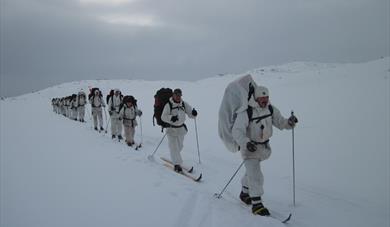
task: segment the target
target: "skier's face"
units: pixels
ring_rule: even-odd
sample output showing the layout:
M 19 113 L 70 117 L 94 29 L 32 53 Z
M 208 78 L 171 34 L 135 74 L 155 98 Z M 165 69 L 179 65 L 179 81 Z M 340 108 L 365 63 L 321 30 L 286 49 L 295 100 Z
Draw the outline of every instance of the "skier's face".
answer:
M 269 97 L 267 96 L 263 96 L 265 97 L 260 97 L 256 98 L 256 102 L 258 103 L 261 108 L 265 108 L 267 105 L 269 101 Z
M 181 101 L 181 95 L 177 94 L 174 93 L 172 97 L 175 102 L 178 103 Z

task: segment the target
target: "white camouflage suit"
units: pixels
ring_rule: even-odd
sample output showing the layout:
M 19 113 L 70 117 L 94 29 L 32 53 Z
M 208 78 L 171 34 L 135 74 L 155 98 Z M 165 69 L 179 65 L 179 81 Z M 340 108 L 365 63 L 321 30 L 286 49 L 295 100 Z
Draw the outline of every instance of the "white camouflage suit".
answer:
M 269 142 L 273 132 L 273 126 L 274 126 L 280 129 L 291 129 L 292 127 L 288 124 L 288 120 L 283 117 L 278 109 L 273 105 L 273 114 L 270 116 L 257 122 L 256 120 L 249 122 L 247 110 L 239 113 L 238 114 L 232 129 L 233 139 L 239 144 L 242 157 L 245 162 L 244 163 L 246 170 L 245 174 L 242 178 L 241 181 L 244 193 L 248 193 L 252 199 L 252 203 L 254 202 L 253 198 L 259 198 L 264 194 L 263 186 L 264 178 L 261 169 L 260 162 L 269 158 L 271 154 L 271 148 Z M 257 102 L 250 102 L 249 104 L 253 110 L 252 119 L 270 114 L 269 103 L 262 109 Z M 256 144 L 257 149 L 253 152 L 247 151 L 247 143 L 251 141 Z M 255 95 L 256 99 L 260 95 Z M 263 129 L 260 128 L 263 124 Z
M 77 120 L 77 96 L 72 96 L 72 98 L 70 102 L 70 115 L 69 117 L 73 120 Z
M 79 121 L 84 122 L 85 110 L 85 104 L 87 103 L 86 98 L 86 94 L 83 92 L 81 90 L 78 94 L 77 101 L 77 109 L 78 117 Z
M 101 130 L 103 128 L 103 126 L 102 107 L 106 107 L 105 106 L 101 93 L 100 95 L 100 91 L 96 90 L 94 95 L 90 97 L 89 101 L 91 105 L 93 119 L 95 130 L 98 126 L 98 122 L 99 122 L 99 126 Z
M 171 125 L 171 127 L 166 128 L 166 130 L 170 152 L 171 159 L 174 165 L 180 165 L 183 163 L 180 152 L 182 151 L 183 147 L 184 136 L 187 134 L 187 129 L 184 124 L 186 119 L 186 115 L 191 118 L 196 118 L 192 114 L 193 108 L 186 102 L 182 100 L 179 104 L 173 101 L 172 96 L 168 101 L 173 105 L 171 110 L 169 103 L 165 105 L 161 116 L 161 120 Z M 173 116 L 177 116 L 178 120 L 174 122 L 170 121 Z
M 141 116 L 142 112 L 139 110 L 134 106 L 128 107 L 127 104 L 124 104 L 119 113 L 119 117 L 124 120 L 123 121 L 124 131 L 125 135 L 126 143 L 134 144 L 136 142 L 134 141 L 135 127 L 138 125 L 136 120 L 136 116 Z
M 122 99 L 121 94 L 115 94 L 120 90 L 115 89 L 114 94 L 109 99 L 108 104 L 108 108 L 110 116 L 111 124 L 111 134 L 114 136 L 121 136 L 122 132 L 122 123 L 119 119 L 119 112 L 120 104 L 122 103 Z

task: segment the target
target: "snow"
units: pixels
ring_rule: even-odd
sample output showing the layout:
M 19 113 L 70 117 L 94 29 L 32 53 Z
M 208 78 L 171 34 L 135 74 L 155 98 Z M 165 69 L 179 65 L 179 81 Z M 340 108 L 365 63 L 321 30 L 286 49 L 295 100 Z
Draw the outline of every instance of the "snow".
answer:
M 0 100 L 0 114 L 1 120 L 0 149 L 0 223 L 0 227 L 107 226 L 225 226 L 285 226 L 273 218 L 255 216 L 238 200 L 242 168 L 219 200 L 213 194 L 219 193 L 242 161 L 238 153 L 230 153 L 224 147 L 217 134 L 217 121 L 219 105 L 226 85 L 240 75 L 224 75 L 193 82 L 169 81 L 118 80 L 79 81 L 63 84 L 37 92 Z M 292 132 L 275 130 L 271 142 L 273 152 L 270 159 L 261 163 L 265 179 L 264 202 L 275 216 L 285 217 L 291 211 L 293 216 L 288 226 L 310 227 L 315 226 L 390 226 L 390 165 L 389 128 L 390 124 L 389 91 L 390 57 L 374 61 L 356 64 L 327 64 L 298 62 L 280 66 L 272 66 L 250 71 L 258 84 L 265 85 L 270 89 L 271 101 L 287 117 L 293 109 L 299 120 L 295 133 L 296 207 L 292 206 Z M 105 96 L 111 88 L 120 88 L 124 94 L 134 95 L 144 113 L 142 118 L 143 134 L 143 147 L 137 151 L 111 139 L 110 134 L 98 133 L 92 129 L 89 105 L 86 112 L 87 123 L 79 123 L 53 113 L 50 103 L 51 98 L 66 96 L 95 86 L 100 87 Z M 199 165 L 198 160 L 194 120 L 187 119 L 189 131 L 185 139 L 185 147 L 182 153 L 186 163 L 195 166 L 196 172 L 203 172 L 203 182 L 196 183 L 169 170 L 161 164 L 159 156 L 170 157 L 166 139 L 155 154 L 155 162 L 146 158 L 153 152 L 163 135 L 159 128 L 152 125 L 153 95 L 160 87 L 183 88 L 183 98 L 198 110 L 199 116 L 197 120 L 201 160 Z M 136 140 L 140 142 L 140 127 L 136 132 Z

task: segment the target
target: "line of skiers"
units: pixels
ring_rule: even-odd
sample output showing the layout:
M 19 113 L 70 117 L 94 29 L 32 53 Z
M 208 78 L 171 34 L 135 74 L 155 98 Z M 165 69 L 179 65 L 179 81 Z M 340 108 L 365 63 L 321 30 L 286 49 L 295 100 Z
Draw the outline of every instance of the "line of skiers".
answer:
M 263 204 L 262 197 L 264 193 L 263 186 L 264 180 L 260 163 L 270 157 L 271 153 L 270 139 L 273 133 L 273 125 L 279 129 L 293 129 L 299 120 L 293 115 L 288 118 L 284 118 L 276 107 L 270 103 L 268 88 L 261 86 L 257 86 L 249 75 L 231 83 L 226 90 L 219 113 L 219 134 L 228 149 L 234 152 L 240 151 L 246 171 L 241 180 L 242 189 L 239 198 L 246 204 L 252 204 L 252 213 L 264 216 L 270 215 L 269 211 Z M 187 134 L 186 117 L 193 118 L 198 117 L 198 112 L 186 102 L 182 100 L 182 90 L 178 88 L 173 90 L 169 88 L 162 88 L 155 94 L 154 113 L 154 118 L 161 127 L 166 130 L 171 159 L 175 172 L 183 172 L 181 155 L 185 135 Z M 111 122 L 112 138 L 122 139 L 122 123 L 125 131 L 126 142 L 130 146 L 134 145 L 134 134 L 137 124 L 136 117 L 143 114 L 137 107 L 136 99 L 132 96 L 123 96 L 118 89 L 113 89 L 106 98 Z M 105 106 L 101 91 L 97 88 L 93 88 L 88 98 L 91 105 L 95 131 L 98 130 L 98 122 L 100 130 L 104 130 L 102 112 Z M 65 104 L 53 105 L 54 111 L 63 113 Z M 66 103 L 70 99 L 63 98 L 59 103 Z M 250 93 L 245 86 L 250 83 Z M 54 99 L 53 103 L 57 103 L 58 99 Z
M 70 96 L 68 96 L 60 98 L 54 98 L 51 100 L 54 113 L 61 114 L 64 116 L 76 121 L 85 122 L 84 118 L 85 114 L 85 106 L 87 103 L 86 95 L 84 91 L 82 90 L 77 94 L 73 94 Z
M 142 117 L 142 111 L 137 108 L 137 100 L 132 96 L 123 96 L 119 89 L 113 89 L 106 97 L 106 102 L 108 106 L 108 112 L 110 117 L 112 138 L 118 138 L 119 141 L 123 139 L 122 134 L 122 129 L 124 128 L 125 141 L 129 147 L 135 144 L 134 138 L 135 132 L 135 128 L 138 124 L 136 118 L 137 116 Z M 85 92 L 81 91 L 77 94 L 61 98 L 53 98 L 52 101 L 53 111 L 56 113 L 61 114 L 73 120 L 84 122 L 85 106 L 87 104 L 87 100 Z M 106 113 L 105 110 L 106 105 L 102 93 L 99 88 L 91 88 L 88 96 L 88 100 L 91 105 L 91 112 L 94 130 L 101 132 L 104 131 L 103 122 L 103 112 Z

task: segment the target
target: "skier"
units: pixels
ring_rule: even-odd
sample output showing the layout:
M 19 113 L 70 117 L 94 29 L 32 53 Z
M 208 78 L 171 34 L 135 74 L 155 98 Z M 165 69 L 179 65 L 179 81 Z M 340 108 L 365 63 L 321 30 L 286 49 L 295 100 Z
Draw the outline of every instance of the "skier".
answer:
M 195 118 L 197 115 L 197 111 L 191 107 L 188 103 L 182 100 L 182 90 L 178 88 L 173 91 L 173 95 L 165 105 L 160 119 L 170 125 L 167 127 L 166 132 L 168 139 L 168 144 L 169 144 L 171 160 L 174 165 L 174 170 L 177 172 L 182 172 L 182 168 L 181 166 L 183 162 L 180 153 L 183 148 L 183 144 L 184 138 L 187 132 L 187 128 L 185 124 L 186 114 L 191 118 Z
M 142 116 L 142 111 L 138 109 L 136 105 L 136 101 L 133 96 L 125 96 L 123 99 L 123 105 L 120 109 L 119 116 L 119 120 L 123 119 L 123 123 L 125 135 L 125 142 L 126 142 L 128 146 L 132 146 L 135 144 L 134 140 L 135 128 L 137 125 L 136 116 Z
M 267 88 L 262 86 L 256 86 L 254 94 L 255 102 L 249 102 L 247 111 L 239 112 L 232 129 L 232 134 L 234 139 L 240 147 L 241 154 L 243 159 L 246 170 L 245 175 L 241 178 L 242 190 L 239 196 L 242 201 L 247 204 L 252 204 L 252 212 L 257 215 L 268 216 L 270 213 L 267 208 L 263 205 L 261 196 L 264 194 L 263 185 L 263 175 L 261 171 L 261 162 L 269 158 L 271 154 L 270 139 L 272 135 L 272 126 L 274 126 L 281 130 L 284 129 L 292 129 L 297 121 L 297 119 L 294 115 L 287 119 L 284 118 L 276 107 L 270 104 L 269 99 L 269 92 Z
M 71 96 L 67 96 L 66 98 L 65 96 L 65 103 L 64 101 L 65 105 L 64 103 L 65 109 L 65 116 L 68 118 L 70 118 L 70 112 L 71 114 L 70 108 L 70 104 Z
M 122 123 L 119 119 L 119 112 L 120 106 L 122 102 L 123 97 L 119 89 L 114 89 L 114 95 L 109 98 L 108 105 L 109 112 L 111 123 L 111 131 L 113 140 L 117 135 L 119 141 L 123 139 L 121 134 L 122 132 Z
M 77 96 L 76 94 L 72 94 L 72 96 L 70 96 L 70 113 L 69 118 L 73 120 L 77 121 Z
M 89 101 L 91 105 L 93 120 L 94 124 L 94 128 L 97 132 L 98 130 L 98 122 L 99 120 L 100 131 L 104 130 L 103 126 L 102 107 L 106 108 L 105 107 L 104 100 L 103 100 L 101 92 L 98 88 L 93 88 L 89 96 Z
M 81 89 L 78 93 L 77 100 L 77 108 L 78 118 L 80 122 L 85 122 L 84 118 L 85 114 L 85 104 L 87 103 L 86 99 L 86 95 L 84 91 L 82 90 Z

